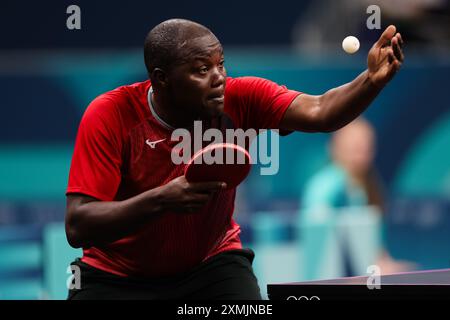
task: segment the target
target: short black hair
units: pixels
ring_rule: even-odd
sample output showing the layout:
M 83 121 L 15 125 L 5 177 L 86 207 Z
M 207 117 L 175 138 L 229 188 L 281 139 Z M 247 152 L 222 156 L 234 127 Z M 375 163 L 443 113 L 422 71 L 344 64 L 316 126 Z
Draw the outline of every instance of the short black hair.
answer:
M 155 68 L 161 68 L 167 70 L 169 70 L 172 65 L 181 58 L 179 49 L 186 40 L 204 36 L 209 34 L 213 34 L 208 28 L 198 23 L 184 19 L 171 19 L 162 22 L 156 26 L 147 34 L 144 45 L 144 57 L 145 63 L 149 77 Z

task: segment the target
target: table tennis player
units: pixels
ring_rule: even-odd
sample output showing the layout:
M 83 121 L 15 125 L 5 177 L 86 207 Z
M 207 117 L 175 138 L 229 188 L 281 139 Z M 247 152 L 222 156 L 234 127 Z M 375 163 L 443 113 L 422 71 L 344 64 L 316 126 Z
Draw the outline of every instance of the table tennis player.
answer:
M 188 182 L 183 174 L 184 165 L 174 165 L 171 160 L 171 150 L 179 142 L 170 140 L 171 132 L 179 128 L 190 130 L 195 119 L 202 121 L 205 128 L 280 129 L 284 134 L 292 131 L 329 132 L 343 127 L 363 112 L 399 69 L 403 61 L 402 38 L 394 26 L 389 26 L 368 52 L 368 68 L 352 81 L 320 95 L 310 95 L 286 88 L 266 79 L 255 77 L 230 78 L 226 74 L 223 48 L 214 34 L 205 26 L 184 19 L 171 19 L 158 24 L 147 35 L 144 46 L 144 58 L 149 80 L 121 87 L 105 93 L 94 99 L 85 111 L 78 129 L 66 193 L 67 197 L 66 228 L 67 238 L 71 246 L 83 249 L 83 256 L 71 263 L 80 269 L 82 288 L 69 290 L 69 299 L 261 299 L 260 290 L 252 269 L 253 251 L 243 247 L 239 237 L 240 227 L 233 219 L 236 188 L 227 188 L 224 181 Z

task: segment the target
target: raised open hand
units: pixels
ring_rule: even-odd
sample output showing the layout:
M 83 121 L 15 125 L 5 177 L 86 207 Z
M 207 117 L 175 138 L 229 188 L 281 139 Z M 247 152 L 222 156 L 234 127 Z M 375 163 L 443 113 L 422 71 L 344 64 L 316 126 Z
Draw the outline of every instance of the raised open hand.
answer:
M 377 42 L 373 45 L 368 54 L 368 70 L 370 78 L 375 85 L 382 87 L 393 78 L 395 74 L 400 68 L 404 60 L 404 55 L 402 49 L 403 41 L 400 33 L 396 33 L 396 27 L 393 25 L 389 25 L 382 34 Z

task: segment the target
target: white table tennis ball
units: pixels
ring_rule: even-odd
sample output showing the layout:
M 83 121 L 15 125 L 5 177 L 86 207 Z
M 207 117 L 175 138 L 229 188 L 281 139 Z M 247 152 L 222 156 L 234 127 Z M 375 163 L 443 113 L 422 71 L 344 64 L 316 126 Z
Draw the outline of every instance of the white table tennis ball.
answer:
M 358 38 L 357 38 L 353 36 L 348 36 L 343 40 L 342 45 L 342 47 L 344 51 L 350 54 L 357 52 L 360 46 L 360 42 L 359 42 Z

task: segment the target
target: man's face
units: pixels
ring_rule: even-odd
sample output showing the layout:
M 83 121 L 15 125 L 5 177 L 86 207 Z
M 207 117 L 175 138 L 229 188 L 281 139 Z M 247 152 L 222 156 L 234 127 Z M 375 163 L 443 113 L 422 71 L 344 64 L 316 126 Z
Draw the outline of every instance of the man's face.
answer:
M 224 67 L 224 58 L 222 46 L 215 36 L 211 34 L 186 41 L 180 45 L 180 49 L 181 58 L 175 66 L 168 72 L 168 88 L 171 100 L 171 104 L 181 112 L 187 116 L 203 119 L 210 119 L 217 116 L 224 111 L 224 97 L 226 78 L 226 71 Z

